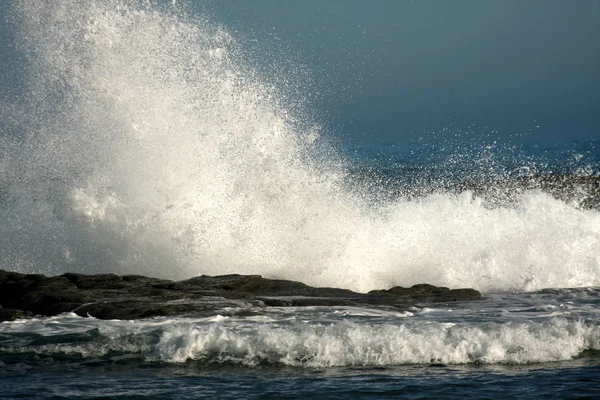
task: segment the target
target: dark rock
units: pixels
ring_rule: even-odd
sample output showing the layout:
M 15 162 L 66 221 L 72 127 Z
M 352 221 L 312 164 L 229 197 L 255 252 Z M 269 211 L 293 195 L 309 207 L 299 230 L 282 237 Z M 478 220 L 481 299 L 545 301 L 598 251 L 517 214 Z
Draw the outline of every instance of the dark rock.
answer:
M 70 273 L 63 274 L 63 276 L 76 285 L 80 289 L 123 289 L 127 287 L 127 284 L 123 281 L 122 277 L 114 274 L 107 274 L 89 275 Z
M 464 301 L 481 299 L 482 296 L 481 293 L 474 289 L 468 288 L 462 289 L 456 289 L 450 290 L 442 294 L 436 298 L 436 301 L 441 302 L 449 302 Z
M 344 306 L 357 305 L 352 299 L 320 297 L 290 296 L 277 296 L 275 297 L 258 297 L 257 299 L 263 302 L 265 306 L 284 307 L 296 307 L 319 306 Z
M 29 312 L 25 312 L 21 310 L 8 308 L 2 308 L 4 309 L 0 309 L 0 321 L 14 320 L 14 319 L 31 317 L 34 315 L 33 314 Z
M 508 177 L 504 179 L 475 179 L 452 183 L 424 181 L 424 185 L 403 183 L 393 170 L 389 170 L 379 177 L 374 176 L 369 179 L 375 182 L 386 182 L 392 193 L 391 198 L 400 198 L 411 201 L 415 201 L 435 193 L 451 193 L 456 194 L 469 192 L 475 197 L 485 200 L 484 205 L 491 207 L 500 206 L 509 206 L 517 201 L 519 195 L 532 190 L 543 192 L 555 198 L 583 209 L 600 209 L 600 175 L 566 174 L 542 174 L 519 177 Z
M 384 290 L 375 290 L 365 294 L 337 288 L 315 288 L 299 282 L 276 279 L 267 279 L 257 275 L 245 275 L 201 276 L 178 282 L 135 275 L 120 276 L 113 274 L 89 275 L 70 273 L 52 277 L 36 274 L 24 274 L 0 270 L 0 321 L 28 317 L 35 315 L 51 316 L 66 312 L 74 312 L 81 316 L 91 316 L 102 319 L 132 319 L 174 315 L 189 316 L 209 316 L 226 307 L 243 307 L 252 308 L 270 306 L 288 307 L 319 306 L 351 306 L 376 305 L 406 309 L 417 303 L 451 302 L 482 299 L 481 294 L 473 289 L 452 289 L 423 284 L 405 288 L 399 286 Z
M 514 195 L 530 190 L 539 190 L 549 194 L 555 198 L 570 203 L 575 203 L 580 207 L 586 209 L 596 209 L 600 208 L 600 176 L 596 175 L 556 174 L 552 175 L 537 175 L 509 180 L 495 180 L 483 182 L 478 181 L 464 182 L 455 185 L 452 190 L 456 192 L 463 192 L 468 189 L 475 195 L 479 197 L 488 197 L 495 200 L 510 201 Z

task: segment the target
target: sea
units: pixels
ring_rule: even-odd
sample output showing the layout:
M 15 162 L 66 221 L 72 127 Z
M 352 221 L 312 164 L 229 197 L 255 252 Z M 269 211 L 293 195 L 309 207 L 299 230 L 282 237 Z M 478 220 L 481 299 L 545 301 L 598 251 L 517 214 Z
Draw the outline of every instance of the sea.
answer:
M 0 269 L 54 275 L 67 272 L 137 274 L 176 280 L 197 276 L 236 273 L 300 281 L 313 286 L 346 288 L 359 292 L 425 283 L 453 288 L 473 287 L 484 294 L 480 301 L 415 305 L 407 310 L 390 307 L 250 307 L 247 303 L 214 309 L 214 315 L 202 318 L 166 317 L 135 320 L 102 320 L 73 313 L 0 322 L 0 399 L 111 399 L 280 398 L 284 399 L 473 398 L 600 398 L 600 143 L 595 139 L 542 140 L 525 135 L 498 137 L 491 127 L 445 127 L 433 135 L 406 140 L 345 141 L 341 132 L 333 132 L 294 85 L 294 75 L 285 67 L 277 78 L 263 74 L 234 32 L 173 2 L 24 0 L 11 2 L 6 22 L 21 58 L 16 88 L 6 88 L 0 98 Z

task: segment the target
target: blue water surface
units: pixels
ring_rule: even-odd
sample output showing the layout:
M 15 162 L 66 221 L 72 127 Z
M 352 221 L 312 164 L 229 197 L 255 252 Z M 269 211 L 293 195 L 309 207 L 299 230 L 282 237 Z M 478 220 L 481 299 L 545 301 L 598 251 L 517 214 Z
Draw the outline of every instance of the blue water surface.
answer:
M 384 368 L 349 368 L 329 369 L 259 368 L 252 370 L 237 368 L 206 370 L 196 367 L 193 363 L 183 366 L 152 365 L 132 368 L 126 365 L 79 365 L 66 368 L 49 366 L 20 371 L 16 367 L 0 371 L 0 398 L 28 398 L 51 399 L 73 398 L 88 399 L 112 398 L 119 399 L 193 399 L 197 398 L 260 399 L 278 398 L 283 399 L 298 399 L 313 398 L 336 399 L 354 398 L 360 399 L 395 398 L 419 399 L 436 398 L 458 399 L 467 398 L 564 398 L 593 399 L 600 396 L 600 356 L 566 362 L 521 366 L 404 366 Z

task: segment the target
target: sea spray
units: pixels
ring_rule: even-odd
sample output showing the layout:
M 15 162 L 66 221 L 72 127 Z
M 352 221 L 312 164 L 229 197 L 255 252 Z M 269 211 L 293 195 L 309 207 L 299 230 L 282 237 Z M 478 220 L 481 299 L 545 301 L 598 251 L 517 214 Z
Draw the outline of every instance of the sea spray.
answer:
M 321 131 L 307 123 L 300 110 L 286 103 L 288 97 L 273 87 L 236 50 L 236 39 L 224 28 L 175 10 L 153 8 L 142 2 L 111 1 L 17 1 L 11 18 L 19 28 L 19 47 L 28 61 L 23 99 L 3 99 L 0 174 L 0 268 L 52 274 L 68 271 L 134 273 L 177 279 L 202 274 L 243 273 L 298 280 L 317 286 L 340 286 L 362 291 L 424 282 L 452 287 L 469 286 L 488 291 L 531 290 L 552 286 L 563 287 L 600 285 L 600 214 L 596 209 L 584 210 L 536 190 L 522 192 L 511 206 L 490 208 L 470 192 L 454 194 L 436 193 L 413 201 L 397 200 L 375 204 L 361 195 L 345 189 L 347 177 L 339 156 L 322 147 Z

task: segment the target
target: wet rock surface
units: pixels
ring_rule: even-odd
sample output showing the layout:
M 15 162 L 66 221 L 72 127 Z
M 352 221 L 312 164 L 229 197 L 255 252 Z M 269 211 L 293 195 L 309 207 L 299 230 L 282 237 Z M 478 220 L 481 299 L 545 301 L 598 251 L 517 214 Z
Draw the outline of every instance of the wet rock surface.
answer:
M 600 209 L 600 176 L 594 175 L 578 175 L 560 174 L 558 175 L 539 175 L 511 180 L 497 180 L 485 182 L 464 182 L 455 185 L 448 189 L 456 193 L 461 193 L 465 191 L 471 191 L 474 196 L 490 199 L 499 203 L 514 200 L 514 196 L 525 191 L 537 190 L 548 194 L 557 199 L 577 206 L 583 209 Z
M 376 188 L 378 196 L 387 192 L 390 200 L 401 199 L 409 201 L 414 201 L 433 194 L 459 194 L 468 192 L 474 197 L 484 199 L 489 206 L 509 206 L 515 203 L 520 195 L 529 191 L 538 191 L 582 209 L 600 209 L 600 175 L 554 174 L 543 174 L 507 179 L 477 179 L 465 180 L 453 183 L 429 181 L 425 179 L 421 182 L 404 181 L 406 175 L 392 169 L 357 169 L 350 172 L 357 183 L 358 190 L 367 190 L 371 182 L 378 182 Z M 386 189 L 383 193 L 379 191 L 381 186 Z
M 207 316 L 224 307 L 307 306 L 358 306 L 373 305 L 407 309 L 417 304 L 427 303 L 464 301 L 481 299 L 482 295 L 474 289 L 451 289 L 423 284 L 408 288 L 396 287 L 386 290 L 375 290 L 368 293 L 357 293 L 346 289 L 328 288 L 315 288 L 299 282 L 264 278 L 258 275 L 201 276 L 178 282 L 135 275 L 120 276 L 113 274 L 87 275 L 71 273 L 50 277 L 37 274 L 25 274 L 0 270 L 0 321 L 37 316 L 51 316 L 66 312 L 73 312 L 81 316 L 91 316 L 102 319 L 135 319 L 159 316 Z

